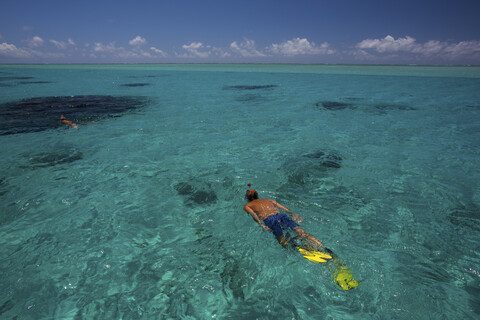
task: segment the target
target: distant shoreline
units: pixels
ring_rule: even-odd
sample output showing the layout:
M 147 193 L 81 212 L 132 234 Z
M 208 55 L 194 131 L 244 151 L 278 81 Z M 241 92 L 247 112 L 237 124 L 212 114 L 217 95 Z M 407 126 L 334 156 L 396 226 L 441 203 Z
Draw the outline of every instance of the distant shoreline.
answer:
M 0 66 L 10 66 L 17 65 L 21 66 L 26 65 L 39 65 L 43 66 L 52 65 L 268 65 L 287 65 L 320 66 L 373 66 L 378 67 L 382 66 L 391 67 L 395 66 L 404 67 L 480 67 L 480 64 L 476 65 L 464 64 L 355 64 L 341 63 L 337 64 L 331 63 L 264 63 L 260 62 L 218 63 L 213 62 L 197 63 L 191 62 L 179 63 L 175 62 L 167 63 L 130 63 L 112 62 L 110 63 L 0 63 Z
M 160 63 L 156 64 L 148 63 L 118 63 L 98 64 L 0 64 L 0 70 L 7 70 L 36 68 L 69 69 L 99 69 L 112 70 L 116 69 L 131 70 L 143 70 L 151 72 L 172 71 L 195 72 L 255 72 L 278 73 L 294 73 L 327 74 L 378 76 L 402 76 L 425 77 L 447 77 L 480 79 L 480 66 L 426 65 L 390 65 L 344 64 L 292 64 L 280 63 L 276 64 L 258 63 Z

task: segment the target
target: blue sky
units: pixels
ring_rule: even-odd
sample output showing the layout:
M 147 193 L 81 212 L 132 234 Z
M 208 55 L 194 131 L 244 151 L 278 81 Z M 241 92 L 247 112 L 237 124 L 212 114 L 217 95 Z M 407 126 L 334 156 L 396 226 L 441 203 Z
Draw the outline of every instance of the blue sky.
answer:
M 401 0 L 244 0 L 240 1 L 220 0 L 157 0 L 117 1 L 103 0 L 0 0 L 0 63 L 234 63 L 238 62 L 279 63 L 429 64 L 480 64 L 480 0 Z

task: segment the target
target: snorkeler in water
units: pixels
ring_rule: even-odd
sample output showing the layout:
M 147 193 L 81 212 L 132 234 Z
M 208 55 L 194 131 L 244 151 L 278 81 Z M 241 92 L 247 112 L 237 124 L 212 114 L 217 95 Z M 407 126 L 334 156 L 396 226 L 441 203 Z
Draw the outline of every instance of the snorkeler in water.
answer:
M 65 116 L 62 113 L 61 118 L 61 123 L 66 124 L 72 127 L 73 128 L 78 129 L 78 124 L 71 121 L 67 120 Z
M 281 245 L 285 247 L 289 244 L 290 236 L 288 233 L 284 234 L 284 229 L 290 229 L 296 232 L 299 239 L 306 240 L 315 245 L 325 248 L 325 247 L 318 239 L 304 231 L 305 230 L 298 225 L 304 220 L 300 215 L 294 213 L 284 206 L 270 199 L 259 199 L 257 191 L 253 189 L 248 189 L 245 196 L 249 202 L 244 206 L 244 210 L 251 215 L 256 222 L 265 230 L 272 231 L 277 240 Z M 291 218 L 284 213 L 281 213 L 280 209 L 290 214 Z

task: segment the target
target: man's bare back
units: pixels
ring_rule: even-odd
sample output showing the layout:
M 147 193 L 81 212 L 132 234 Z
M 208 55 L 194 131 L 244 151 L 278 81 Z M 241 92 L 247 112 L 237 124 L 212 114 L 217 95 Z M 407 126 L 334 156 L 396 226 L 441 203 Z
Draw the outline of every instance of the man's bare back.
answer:
M 248 203 L 245 207 L 247 207 L 253 210 L 261 220 L 264 220 L 269 217 L 278 213 L 279 213 L 279 209 L 286 210 L 284 211 L 290 212 L 287 208 L 272 200 L 268 199 L 257 199 Z M 245 208 L 245 209 L 248 213 L 250 211 Z

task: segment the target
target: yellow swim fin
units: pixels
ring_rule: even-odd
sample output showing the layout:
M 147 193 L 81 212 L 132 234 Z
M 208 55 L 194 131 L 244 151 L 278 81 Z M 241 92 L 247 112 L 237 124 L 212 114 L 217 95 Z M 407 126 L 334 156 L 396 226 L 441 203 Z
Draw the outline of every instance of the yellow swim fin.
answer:
M 358 281 L 354 278 L 353 277 L 353 273 L 349 270 L 343 265 L 339 265 L 336 270 L 334 274 L 334 280 L 339 287 L 344 290 L 349 290 L 359 286 L 359 285 Z
M 333 259 L 333 263 L 331 271 L 332 273 L 333 279 L 338 286 L 342 289 L 347 291 L 354 288 L 359 286 L 358 281 L 353 277 L 353 273 L 342 263 L 338 260 L 337 256 L 332 253 L 332 255 L 325 253 L 317 251 L 311 251 L 297 246 L 298 251 L 302 254 L 304 258 L 317 263 L 326 263 Z
M 317 251 L 311 251 L 301 248 L 297 246 L 298 247 L 296 247 L 303 256 L 304 258 L 317 263 L 325 263 L 332 259 L 332 258 L 333 257 L 328 254 Z

